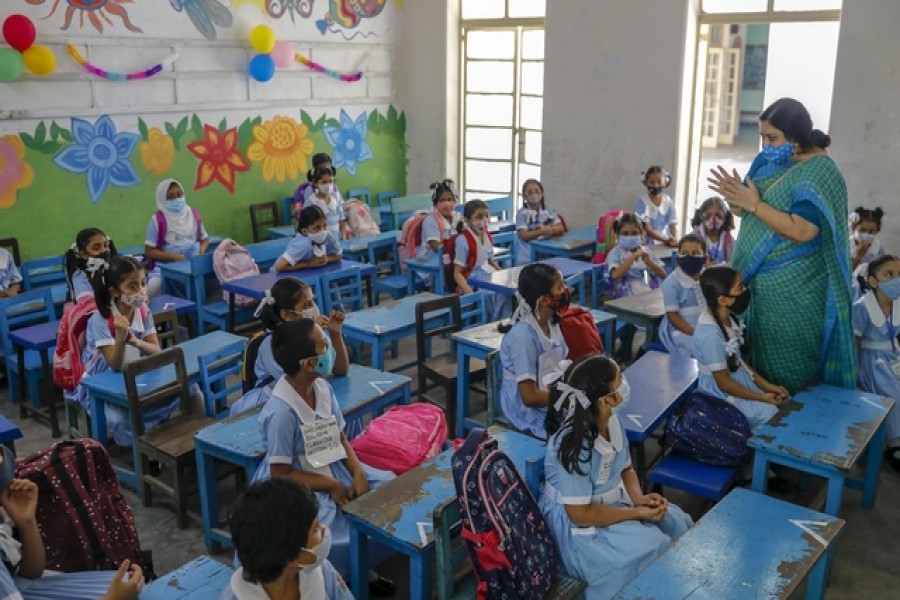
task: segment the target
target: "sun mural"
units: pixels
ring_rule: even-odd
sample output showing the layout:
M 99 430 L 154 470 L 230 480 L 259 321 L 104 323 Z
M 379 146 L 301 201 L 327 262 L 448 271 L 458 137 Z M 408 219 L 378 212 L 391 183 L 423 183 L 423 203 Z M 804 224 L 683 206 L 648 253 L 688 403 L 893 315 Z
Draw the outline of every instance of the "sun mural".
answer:
M 52 0 L 52 6 L 46 18 L 52 17 L 63 2 L 66 6 L 65 13 L 65 20 L 61 30 L 68 30 L 78 12 L 78 28 L 83 28 L 86 20 L 101 34 L 104 30 L 104 21 L 111 27 L 115 25 L 110 16 L 118 17 L 129 30 L 138 33 L 143 33 L 141 29 L 132 23 L 126 10 L 122 5 L 132 4 L 134 0 L 64 0 Z M 43 5 L 51 0 L 25 0 L 32 5 Z

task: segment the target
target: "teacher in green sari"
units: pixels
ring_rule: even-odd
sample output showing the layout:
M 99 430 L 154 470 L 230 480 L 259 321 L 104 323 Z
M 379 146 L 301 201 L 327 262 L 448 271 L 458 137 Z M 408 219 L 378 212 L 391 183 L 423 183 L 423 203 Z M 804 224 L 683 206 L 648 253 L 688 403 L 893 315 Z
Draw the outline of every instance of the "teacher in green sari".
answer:
M 735 243 L 732 264 L 740 271 L 752 294 L 745 321 L 752 365 L 768 380 L 786 387 L 792 394 L 810 385 L 825 383 L 852 389 L 856 386 L 856 353 L 851 320 L 851 278 L 848 251 L 848 204 L 845 180 L 826 150 L 831 141 L 828 135 L 813 127 L 808 110 L 797 100 L 783 97 L 764 110 L 759 117 L 763 148 L 750 167 L 744 181 L 736 171 L 729 173 L 721 166 L 711 170 L 710 187 L 727 199 L 738 216 L 743 216 L 739 235 Z

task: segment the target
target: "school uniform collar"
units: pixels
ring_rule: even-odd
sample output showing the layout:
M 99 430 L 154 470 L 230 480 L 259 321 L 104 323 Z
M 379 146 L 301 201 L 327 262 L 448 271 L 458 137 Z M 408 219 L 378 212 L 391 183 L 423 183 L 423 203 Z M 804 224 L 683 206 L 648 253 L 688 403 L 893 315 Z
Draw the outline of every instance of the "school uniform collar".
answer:
M 683 288 L 687 289 L 698 288 L 699 286 L 699 281 L 694 281 L 691 277 L 684 273 L 680 267 L 676 267 L 674 271 L 676 280 L 680 283 Z
M 544 332 L 533 313 L 529 312 L 527 316 L 522 320 L 526 323 L 536 332 L 543 351 L 545 352 L 550 349 L 555 345 L 559 345 L 561 336 L 561 331 L 558 325 L 551 322 L 548 323 L 550 331 L 549 338 Z
M 298 573 L 298 585 L 301 598 L 322 599 L 326 598 L 323 570 L 320 566 L 311 572 L 301 569 Z M 249 582 L 244 579 L 242 566 L 231 575 L 230 587 L 237 600 L 270 600 L 261 584 Z
M 617 453 L 622 451 L 624 447 L 624 438 L 622 426 L 618 416 L 612 415 L 608 423 L 609 437 L 609 441 L 599 434 L 595 440 L 594 445 L 596 450 L 603 454 L 607 454 L 611 451 Z
M 132 315 L 130 329 L 134 332 L 138 334 L 144 333 L 144 322 L 140 312 L 142 312 L 140 308 L 135 308 Z M 121 314 L 114 299 L 113 301 L 111 310 L 113 317 L 122 315 Z
M 662 193 L 662 199 L 658 207 L 654 204 L 648 193 L 644 193 L 643 197 L 645 208 L 644 215 L 650 219 L 654 219 L 661 213 L 668 213 L 672 201 L 668 194 Z
M 482 242 L 479 232 L 475 231 L 469 224 L 468 222 L 465 222 L 464 226 L 472 235 L 477 245 L 483 247 L 487 245 L 488 241 L 486 231 L 481 232 L 481 236 L 485 237 Z
M 732 317 L 730 317 L 730 323 L 726 328 L 730 334 L 739 336 L 743 339 L 743 332 L 745 328 L 744 324 L 737 321 Z M 710 325 L 718 327 L 718 323 L 709 310 L 707 309 L 702 312 L 698 320 L 698 324 Z
M 316 399 L 316 409 L 312 409 L 287 380 L 286 376 L 282 376 L 277 382 L 272 391 L 272 396 L 278 397 L 293 409 L 303 424 L 310 424 L 318 418 L 328 418 L 333 415 L 331 402 L 329 401 L 328 384 L 323 378 L 319 377 L 313 383 Z
M 874 291 L 870 290 L 863 295 L 863 303 L 868 313 L 870 320 L 874 326 L 880 328 L 886 323 L 886 317 L 875 295 Z M 892 323 L 895 325 L 900 324 L 900 300 L 894 300 L 892 303 Z

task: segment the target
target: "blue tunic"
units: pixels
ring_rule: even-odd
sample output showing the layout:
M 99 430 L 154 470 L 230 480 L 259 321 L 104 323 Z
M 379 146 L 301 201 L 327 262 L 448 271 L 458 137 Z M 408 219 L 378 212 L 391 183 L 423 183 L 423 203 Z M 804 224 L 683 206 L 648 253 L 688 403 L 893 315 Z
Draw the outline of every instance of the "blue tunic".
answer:
M 860 339 L 858 382 L 860 388 L 865 391 L 882 395 L 900 401 L 900 384 L 891 367 L 900 361 L 900 343 L 896 341 L 897 328 L 900 323 L 900 300 L 893 302 L 892 314 L 888 317 L 883 312 L 873 291 L 869 291 L 853 305 L 853 323 L 855 335 Z M 895 403 L 885 420 L 885 434 L 890 447 L 900 447 L 900 411 Z
M 551 225 L 555 225 L 561 222 L 561 218 L 553 208 L 545 204 L 544 208 L 540 208 L 536 210 L 530 209 L 527 204 L 516 212 L 516 230 L 519 231 L 525 230 L 530 231 L 536 229 L 541 226 Z M 519 238 L 517 242 L 518 249 L 517 254 L 517 265 L 523 265 L 531 262 L 531 248 L 530 243 Z M 536 239 L 544 239 L 543 236 Z
M 336 187 L 329 196 L 328 202 L 322 200 L 315 194 L 312 187 L 309 187 L 304 206 L 317 206 L 322 210 L 326 218 L 326 225 L 327 229 L 337 240 L 341 240 L 340 227 L 340 222 L 346 220 L 343 205 L 343 199 L 339 191 Z
M 343 251 L 336 237 L 329 232 L 324 243 L 320 245 L 314 244 L 308 236 L 298 232 L 289 243 L 281 257 L 285 259 L 289 265 L 293 266 L 300 262 L 311 260 L 314 256 L 341 256 Z M 276 271 L 275 266 L 273 264 L 271 271 Z
M 694 524 L 691 518 L 675 505 L 670 503 L 665 517 L 659 523 L 629 520 L 603 527 L 579 527 L 572 522 L 565 509 L 566 505 L 579 506 L 601 504 L 613 507 L 629 508 L 635 505 L 625 489 L 622 473 L 631 463 L 626 436 L 618 417 L 614 416 L 609 420 L 609 441 L 599 436 L 580 466 L 586 475 L 567 471 L 558 460 L 559 445 L 567 429 L 561 429 L 549 439 L 545 457 L 545 482 L 539 504 L 559 550 L 566 573 L 587 583 L 586 600 L 608 599 L 676 539 Z
M 263 446 L 266 450 L 266 457 L 253 477 L 253 482 L 270 478 L 270 465 L 275 464 L 289 465 L 292 470 L 307 472 L 316 472 L 332 477 L 349 489 L 352 485 L 352 476 L 344 461 L 340 460 L 316 470 L 306 459 L 305 444 L 300 425 L 308 425 L 318 420 L 334 417 L 341 432 L 345 430 L 345 422 L 341 410 L 330 384 L 322 377 L 315 380 L 316 407 L 314 411 L 299 395 L 283 376 L 275 385 L 270 398 L 260 413 L 259 418 Z M 349 577 L 349 526 L 346 519 L 328 492 L 316 491 L 319 504 L 318 518 L 321 524 L 331 528 L 333 544 L 328 558 L 343 577 Z M 370 488 L 395 477 L 392 473 L 375 469 L 364 465 Z
M 500 352 L 501 363 L 503 370 L 503 378 L 501 386 L 501 407 L 504 417 L 517 429 L 540 438 L 546 438 L 545 420 L 547 411 L 546 407 L 529 407 L 525 405 L 519 393 L 519 382 L 531 380 L 541 389 L 547 389 L 542 383 L 542 373 L 559 372 L 559 362 L 568 356 L 568 348 L 558 325 L 550 324 L 551 336 L 548 338 L 530 315 L 525 320 L 519 321 L 502 338 Z
M 699 286 L 699 282 L 694 280 L 683 272 L 680 268 L 676 268 L 673 272 L 668 275 L 661 285 L 664 302 L 665 312 L 675 312 L 691 326 L 695 327 L 702 311 L 706 304 Z M 659 336 L 661 341 L 669 353 L 677 353 L 690 357 L 693 351 L 693 345 L 692 336 L 685 334 L 673 326 L 666 315 L 660 327 Z
M 649 225 L 650 229 L 658 234 L 666 240 L 670 237 L 669 225 L 678 223 L 678 216 L 675 204 L 668 194 L 663 194 L 661 202 L 659 206 L 654 205 L 648 194 L 646 192 L 637 199 L 633 210 Z M 657 243 L 655 240 L 651 243 Z
M 0 291 L 7 291 L 13 284 L 22 282 L 22 277 L 18 268 L 15 264 L 12 254 L 4 248 L 0 248 Z
M 725 338 L 709 311 L 705 310 L 700 315 L 693 336 L 693 354 L 698 363 L 699 374 L 697 391 L 726 400 L 738 408 L 746 417 L 751 428 L 755 429 L 769 420 L 778 410 L 776 405 L 764 402 L 745 399 L 727 395 L 719 389 L 713 376 L 713 372 L 728 369 L 727 360 L 729 354 Z M 742 359 L 741 364 L 737 371 L 729 373 L 730 378 L 737 383 L 760 394 L 762 391 L 756 384 L 751 373 Z M 728 329 L 730 340 L 728 344 L 732 351 L 740 353 L 740 345 L 743 339 L 742 328 L 733 319 Z
M 513 297 L 493 292 L 484 292 L 487 317 L 489 322 L 511 317 L 513 308 Z M 478 234 L 467 228 L 468 232 L 472 234 L 475 240 L 477 255 L 470 276 L 479 272 L 488 275 L 495 270 L 488 261 L 493 258 L 494 250 L 489 238 L 485 236 L 483 241 L 479 239 Z M 454 264 L 466 269 L 468 263 L 470 250 L 467 234 L 457 236 L 455 243 L 455 253 Z
M 655 289 L 659 287 L 658 279 L 647 267 L 646 263 L 642 260 L 635 260 L 624 278 L 613 281 L 613 297 L 618 298 L 637 294 Z M 622 265 L 630 252 L 617 244 L 607 255 L 605 263 L 609 272 Z

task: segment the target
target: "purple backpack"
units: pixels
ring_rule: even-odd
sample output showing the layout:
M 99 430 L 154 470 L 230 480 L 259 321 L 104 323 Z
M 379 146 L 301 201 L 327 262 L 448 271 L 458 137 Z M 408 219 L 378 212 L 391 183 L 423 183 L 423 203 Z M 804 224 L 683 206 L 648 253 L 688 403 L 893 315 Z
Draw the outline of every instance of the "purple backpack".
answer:
M 158 210 L 154 213 L 157 225 L 157 231 L 156 248 L 161 250 L 165 242 L 165 238 L 167 233 L 167 221 L 163 211 Z M 200 213 L 194 206 L 189 207 L 193 214 L 196 226 L 196 237 L 197 241 L 201 241 L 202 229 L 202 222 Z M 155 266 L 155 261 L 148 260 L 148 270 L 152 270 Z
M 312 183 L 310 181 L 306 181 L 297 187 L 294 194 L 293 199 L 294 223 L 299 223 L 300 212 L 302 211 L 305 200 L 305 194 L 306 190 L 312 187 Z
M 452 459 L 452 471 L 462 517 L 462 535 L 472 562 L 478 583 L 477 598 L 515 598 L 525 600 L 541 600 L 552 586 L 559 570 L 559 561 L 554 541 L 534 498 L 509 457 L 498 449 L 498 443 L 483 429 L 474 429 Z
M 663 444 L 688 457 L 706 464 L 721 466 L 742 466 L 750 460 L 751 452 L 746 443 L 752 435 L 748 421 L 738 408 L 724 400 L 695 391 L 685 401 L 679 409 L 668 418 L 665 429 Z

